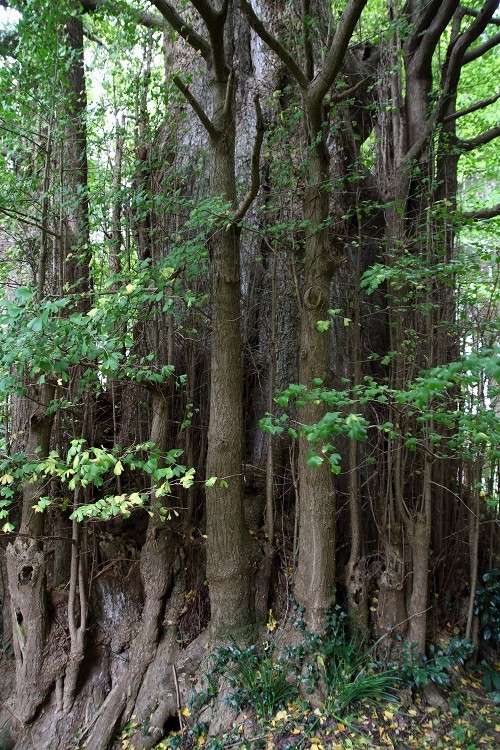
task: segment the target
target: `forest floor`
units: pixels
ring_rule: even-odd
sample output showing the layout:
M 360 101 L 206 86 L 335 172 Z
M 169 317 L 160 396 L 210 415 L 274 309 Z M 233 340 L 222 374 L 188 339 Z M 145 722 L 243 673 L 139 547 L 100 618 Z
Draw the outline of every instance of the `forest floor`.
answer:
M 440 690 L 444 699 L 440 707 L 428 705 L 422 697 L 392 703 L 368 705 L 359 704 L 339 720 L 319 708 L 314 710 L 297 704 L 291 704 L 267 719 L 257 719 L 249 713 L 240 713 L 234 720 L 231 731 L 216 737 L 206 736 L 205 729 L 187 709 L 182 710 L 184 729 L 170 735 L 157 746 L 155 750 L 226 750 L 345 750 L 355 748 L 411 750 L 500 750 L 500 703 L 484 692 L 479 674 L 467 674 L 462 670 L 454 675 L 453 688 Z M 121 749 L 135 747 L 127 741 L 126 732 L 121 737 Z

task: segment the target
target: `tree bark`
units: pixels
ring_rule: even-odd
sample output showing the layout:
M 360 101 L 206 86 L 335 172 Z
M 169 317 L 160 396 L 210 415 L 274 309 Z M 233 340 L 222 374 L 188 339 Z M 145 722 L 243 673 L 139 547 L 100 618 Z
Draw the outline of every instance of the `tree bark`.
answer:
M 326 388 L 330 386 L 331 356 L 331 340 L 329 335 L 318 331 L 316 327 L 317 321 L 327 319 L 330 305 L 330 287 L 332 274 L 342 261 L 333 257 L 327 229 L 324 224 L 329 212 L 329 193 L 324 189 L 329 181 L 329 157 L 322 140 L 310 153 L 308 183 L 304 197 L 303 210 L 308 226 L 305 245 L 304 293 L 302 298 L 299 373 L 300 383 L 312 388 L 314 378 L 321 378 Z M 299 477 L 299 531 L 298 564 L 295 582 L 295 593 L 298 603 L 305 607 L 308 626 L 315 631 L 320 629 L 325 611 L 333 605 L 335 598 L 335 494 L 330 467 L 326 460 L 317 468 L 309 466 L 308 457 L 311 447 L 306 437 L 300 437 L 298 469 Z M 300 414 L 305 424 L 313 425 L 323 417 L 323 406 L 309 402 Z M 321 129 L 312 131 L 312 138 L 321 138 Z
M 236 637 L 247 634 L 253 618 L 250 596 L 248 562 L 244 539 L 242 476 L 243 454 L 242 368 L 241 337 L 239 228 L 232 223 L 229 228 L 221 229 L 214 238 L 211 264 L 212 286 L 212 344 L 210 378 L 210 416 L 208 432 L 207 477 L 218 476 L 215 486 L 207 489 L 207 577 L 209 582 L 211 606 L 211 626 L 214 637 L 231 634 Z M 215 70 L 212 85 L 214 133 L 210 136 L 210 189 L 213 196 L 222 196 L 234 207 L 236 202 L 234 80 L 227 72 L 222 78 Z M 227 483 L 228 487 L 221 487 L 221 480 Z

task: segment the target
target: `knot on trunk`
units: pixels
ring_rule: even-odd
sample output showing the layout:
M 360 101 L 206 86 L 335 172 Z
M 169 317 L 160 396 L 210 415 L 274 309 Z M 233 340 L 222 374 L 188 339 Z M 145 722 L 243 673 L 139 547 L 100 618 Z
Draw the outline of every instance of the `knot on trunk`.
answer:
M 304 304 L 307 309 L 312 310 L 319 308 L 323 302 L 323 294 L 321 290 L 318 286 L 311 286 L 305 291 L 304 296 Z

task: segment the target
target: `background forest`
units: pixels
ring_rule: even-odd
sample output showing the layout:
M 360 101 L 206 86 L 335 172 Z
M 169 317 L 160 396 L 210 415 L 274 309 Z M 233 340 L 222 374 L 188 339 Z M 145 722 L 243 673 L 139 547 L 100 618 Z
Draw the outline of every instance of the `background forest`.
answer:
M 134 715 L 136 747 L 153 748 L 168 730 L 177 727 L 215 647 L 233 643 L 225 662 L 267 634 L 279 654 L 293 647 L 300 677 L 316 671 L 328 698 L 332 651 L 325 647 L 343 631 L 361 654 L 375 640 L 379 660 L 423 664 L 441 637 L 446 653 L 494 661 L 500 639 L 500 401 L 499 292 L 500 163 L 496 152 L 500 118 L 498 1 L 418 0 L 63 0 L 0 1 L 0 407 L 0 586 L 2 653 L 0 740 L 8 748 L 105 750 Z M 211 719 L 215 735 L 227 721 L 220 704 Z

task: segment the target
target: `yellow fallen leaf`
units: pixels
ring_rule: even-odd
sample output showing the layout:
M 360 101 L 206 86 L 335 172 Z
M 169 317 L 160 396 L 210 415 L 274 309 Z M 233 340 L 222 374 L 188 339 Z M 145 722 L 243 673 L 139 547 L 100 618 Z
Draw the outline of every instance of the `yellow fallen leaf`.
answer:
M 392 720 L 394 717 L 394 713 L 389 711 L 384 711 L 383 713 L 384 717 L 388 720 Z
M 191 715 L 191 713 L 187 707 L 182 707 L 180 711 L 181 715 L 185 717 L 190 717 Z
M 339 731 L 345 731 L 346 728 L 344 724 L 339 722 L 338 724 L 337 722 L 337 727 Z
M 291 734 L 296 735 L 301 733 L 301 730 L 297 728 L 295 728 L 291 730 Z

